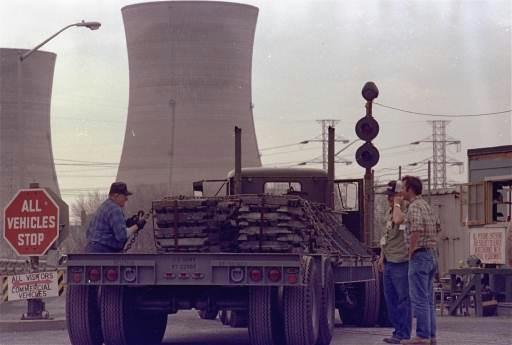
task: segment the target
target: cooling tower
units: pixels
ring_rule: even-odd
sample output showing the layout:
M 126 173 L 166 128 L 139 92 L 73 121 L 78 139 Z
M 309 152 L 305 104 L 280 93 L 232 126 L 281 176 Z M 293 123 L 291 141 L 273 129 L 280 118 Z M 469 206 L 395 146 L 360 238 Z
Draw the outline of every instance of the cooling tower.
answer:
M 21 63 L 19 56 L 28 50 L 0 48 L 0 204 L 1 210 L 0 223 L 3 228 L 3 210 L 5 206 L 12 198 L 18 189 L 28 188 L 30 183 L 37 182 L 42 186 L 50 188 L 59 195 L 59 189 L 54 164 L 51 141 L 50 112 L 52 85 L 56 55 L 52 53 L 37 51 Z M 0 250 L 0 257 L 6 257 L 13 253 L 7 243 L 1 243 Z
M 204 179 L 221 179 L 226 177 L 228 171 L 234 168 L 234 125 L 243 129 L 243 163 L 245 167 L 261 165 L 257 145 L 252 113 L 251 92 L 251 67 L 254 35 L 258 12 L 256 7 L 232 3 L 212 2 L 167 1 L 130 5 L 122 9 L 126 35 L 129 63 L 129 104 L 124 144 L 117 179 L 127 182 L 129 187 L 136 191 L 151 191 L 151 198 L 169 194 L 191 195 L 192 191 L 192 182 Z M 140 193 L 133 198 L 138 200 Z

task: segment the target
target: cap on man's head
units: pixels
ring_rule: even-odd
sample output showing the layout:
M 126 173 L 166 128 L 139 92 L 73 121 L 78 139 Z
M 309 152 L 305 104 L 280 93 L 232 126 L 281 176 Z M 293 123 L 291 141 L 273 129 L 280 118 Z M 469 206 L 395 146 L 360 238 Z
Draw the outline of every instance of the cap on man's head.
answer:
M 394 181 L 391 181 L 387 184 L 387 188 L 384 194 L 386 194 L 388 196 L 394 196 L 396 193 L 396 181 L 392 180 Z
M 134 194 L 128 191 L 126 183 L 122 182 L 115 182 L 113 183 L 112 183 L 110 188 L 109 195 L 116 194 L 122 194 L 128 196 Z

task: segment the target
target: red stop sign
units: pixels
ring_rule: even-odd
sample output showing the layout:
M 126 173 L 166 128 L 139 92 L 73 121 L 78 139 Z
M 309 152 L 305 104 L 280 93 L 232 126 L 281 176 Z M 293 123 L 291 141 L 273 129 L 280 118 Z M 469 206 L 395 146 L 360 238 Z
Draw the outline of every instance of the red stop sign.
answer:
M 26 189 L 24 190 L 19 190 L 12 200 L 8 203 L 4 210 L 4 238 L 19 255 L 38 256 L 44 255 L 49 248 L 58 237 L 59 231 L 59 209 L 57 204 L 44 189 Z

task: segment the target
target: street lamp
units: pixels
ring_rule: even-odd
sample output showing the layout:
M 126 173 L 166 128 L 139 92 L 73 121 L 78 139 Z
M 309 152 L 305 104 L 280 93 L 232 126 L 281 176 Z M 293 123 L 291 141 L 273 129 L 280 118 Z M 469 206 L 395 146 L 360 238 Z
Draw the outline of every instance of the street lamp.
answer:
M 63 28 L 51 36 L 35 47 L 31 50 L 25 53 L 19 57 L 20 61 L 22 61 L 29 57 L 29 56 L 62 32 L 71 27 L 86 27 L 90 29 L 91 30 L 97 30 L 101 26 L 101 22 L 90 21 L 86 22 L 82 20 L 81 22 L 76 23 L 68 25 Z

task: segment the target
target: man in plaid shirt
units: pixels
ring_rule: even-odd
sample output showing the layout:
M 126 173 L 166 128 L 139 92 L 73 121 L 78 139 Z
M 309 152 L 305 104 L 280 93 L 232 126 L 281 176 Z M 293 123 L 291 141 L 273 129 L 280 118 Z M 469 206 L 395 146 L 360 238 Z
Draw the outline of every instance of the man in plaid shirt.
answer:
M 142 229 L 146 222 L 144 219 L 139 219 L 137 223 L 128 227 L 123 212 L 123 208 L 128 200 L 128 196 L 133 194 L 127 190 L 127 185 L 123 182 L 113 182 L 110 188 L 108 199 L 103 202 L 94 215 L 87 229 L 87 235 L 88 243 L 86 249 L 87 252 L 96 253 L 109 253 L 122 251 L 128 238 L 137 231 Z
M 437 259 L 436 255 L 438 225 L 437 218 L 433 213 L 429 204 L 421 197 L 422 191 L 422 184 L 419 178 L 412 176 L 405 176 L 402 180 L 402 187 L 401 196 L 396 197 L 393 212 L 393 220 L 398 224 L 405 223 L 408 240 L 409 270 L 408 274 L 410 295 L 413 310 L 417 320 L 416 337 L 408 340 L 403 340 L 400 344 L 415 345 L 436 345 L 436 332 L 435 309 L 433 286 L 434 276 L 437 270 Z M 403 212 L 400 205 L 403 199 L 407 200 L 409 204 L 407 211 Z

